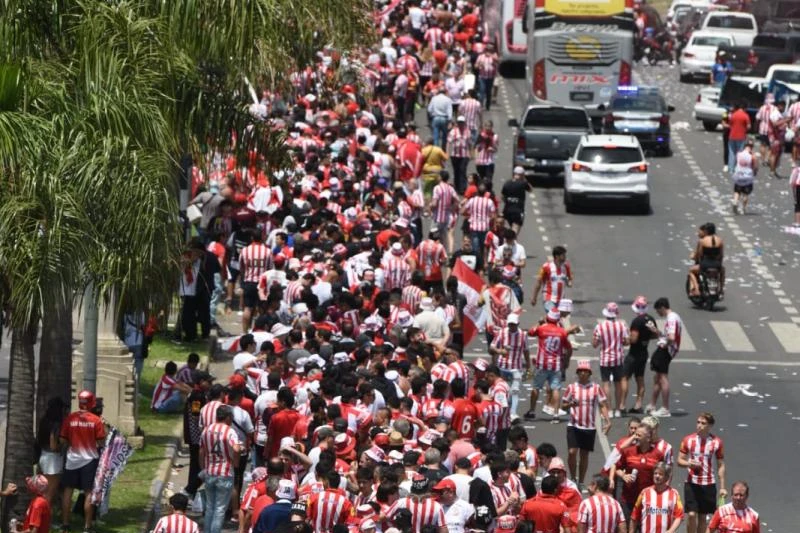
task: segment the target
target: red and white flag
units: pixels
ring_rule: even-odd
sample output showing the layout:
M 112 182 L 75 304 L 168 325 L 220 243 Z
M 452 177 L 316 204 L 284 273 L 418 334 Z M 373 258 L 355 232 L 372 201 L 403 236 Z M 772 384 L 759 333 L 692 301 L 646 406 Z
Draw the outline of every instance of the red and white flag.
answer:
M 467 302 L 464 308 L 463 339 L 463 343 L 465 347 L 485 325 L 486 318 L 484 306 L 479 303 L 484 283 L 480 276 L 471 269 L 460 259 L 456 259 L 452 273 L 458 280 L 458 292 L 466 297 Z
M 241 351 L 240 342 L 241 336 L 232 336 L 219 339 L 218 342 L 221 349 L 232 353 L 237 353 Z M 261 344 L 266 341 L 271 341 L 275 338 L 271 333 L 263 331 L 251 331 L 258 348 L 260 348 Z

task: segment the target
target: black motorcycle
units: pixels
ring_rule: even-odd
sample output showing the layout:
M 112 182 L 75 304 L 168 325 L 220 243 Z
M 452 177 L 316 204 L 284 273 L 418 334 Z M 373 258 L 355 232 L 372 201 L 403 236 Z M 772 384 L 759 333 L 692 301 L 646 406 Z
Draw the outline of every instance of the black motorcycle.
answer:
M 688 275 L 686 282 L 686 292 L 687 296 L 694 305 L 699 308 L 704 308 L 710 311 L 713 310 L 714 306 L 721 298 L 721 274 L 719 269 L 715 268 L 701 269 L 698 275 L 699 295 L 691 295 L 691 283 Z

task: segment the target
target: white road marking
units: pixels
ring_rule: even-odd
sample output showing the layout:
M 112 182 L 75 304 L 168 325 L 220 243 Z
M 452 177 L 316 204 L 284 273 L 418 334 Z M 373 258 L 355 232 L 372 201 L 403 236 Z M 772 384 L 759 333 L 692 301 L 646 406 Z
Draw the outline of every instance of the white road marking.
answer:
M 744 330 L 738 322 L 732 321 L 715 321 L 713 320 L 709 322 L 727 351 L 742 352 L 755 352 L 755 348 L 749 340 Z
M 778 322 L 768 324 L 777 338 L 787 353 L 800 353 L 800 326 L 794 323 Z

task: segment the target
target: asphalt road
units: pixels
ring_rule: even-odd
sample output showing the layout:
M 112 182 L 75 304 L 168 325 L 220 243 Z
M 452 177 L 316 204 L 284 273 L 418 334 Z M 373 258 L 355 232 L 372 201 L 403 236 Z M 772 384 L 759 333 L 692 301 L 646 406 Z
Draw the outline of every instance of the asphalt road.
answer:
M 628 304 L 640 293 L 652 301 L 665 295 L 685 322 L 683 347 L 671 368 L 673 418 L 662 419 L 661 435 L 677 449 L 683 436 L 693 432 L 696 412 L 713 411 L 718 422 L 714 430 L 725 442 L 728 483 L 744 478 L 751 486 L 750 504 L 761 513 L 764 531 L 789 531 L 794 524 L 793 513 L 786 510 L 795 503 L 797 467 L 787 467 L 800 446 L 800 397 L 794 393 L 800 383 L 800 316 L 797 309 L 800 250 L 800 237 L 783 232 L 793 217 L 788 182 L 758 175 L 749 215 L 732 216 L 729 205 L 732 186 L 722 171 L 721 133 L 707 133 L 690 117 L 699 85 L 679 84 L 677 67 L 637 67 L 637 83 L 659 86 L 676 110 L 672 116 L 674 156 L 650 158 L 651 215 L 630 215 L 624 206 L 566 215 L 563 204 L 561 183 L 535 183 L 520 240 L 529 256 L 525 274 L 525 300 L 529 300 L 535 272 L 555 244 L 565 244 L 575 273 L 575 287 L 567 294 L 576 302 L 573 323 L 581 324 L 588 333 L 577 341 L 586 343 L 606 301 L 617 301 L 628 323 L 634 317 Z M 708 220 L 715 223 L 726 244 L 727 287 L 725 300 L 712 312 L 694 309 L 685 297 L 684 282 L 697 227 Z M 517 118 L 528 96 L 526 80 L 502 80 L 497 106 L 485 118 L 493 119 L 501 141 L 495 177 L 496 190 L 510 175 L 512 166 L 513 130 L 506 125 L 509 118 Z M 525 422 L 532 443 L 552 442 L 563 456 L 566 452 L 565 423 Z M 527 327 L 540 319 L 542 312 L 526 303 L 521 325 Z M 608 439 L 612 444 L 624 434 L 625 418 L 614 420 Z M 604 459 L 599 441 L 588 471 L 599 471 Z M 477 338 L 468 349 L 468 358 L 485 354 L 485 345 Z M 573 358 L 595 357 L 596 353 L 587 343 L 577 349 Z M 738 384 L 750 385 L 750 394 L 721 394 Z M 681 489 L 686 473 L 676 468 L 672 484 Z M 528 410 L 528 399 L 523 397 L 518 413 Z M 784 162 L 781 175 L 789 174 L 788 162 Z M 646 375 L 649 396 L 651 374 Z

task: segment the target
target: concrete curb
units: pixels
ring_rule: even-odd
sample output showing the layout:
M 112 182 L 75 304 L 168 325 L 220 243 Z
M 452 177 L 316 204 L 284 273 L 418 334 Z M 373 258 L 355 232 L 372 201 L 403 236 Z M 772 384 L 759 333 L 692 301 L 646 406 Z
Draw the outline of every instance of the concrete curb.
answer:
M 143 526 L 140 531 L 146 533 L 150 531 L 162 514 L 162 492 L 169 482 L 172 474 L 172 468 L 180 448 L 183 428 L 183 419 L 174 430 L 171 441 L 166 445 L 164 458 L 159 464 L 155 477 L 152 481 L 150 489 L 150 502 L 145 508 L 141 522 Z M 209 355 L 203 356 L 198 366 L 201 370 L 208 370 L 211 357 L 216 349 L 217 341 L 213 335 L 209 340 Z

